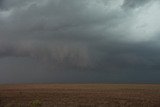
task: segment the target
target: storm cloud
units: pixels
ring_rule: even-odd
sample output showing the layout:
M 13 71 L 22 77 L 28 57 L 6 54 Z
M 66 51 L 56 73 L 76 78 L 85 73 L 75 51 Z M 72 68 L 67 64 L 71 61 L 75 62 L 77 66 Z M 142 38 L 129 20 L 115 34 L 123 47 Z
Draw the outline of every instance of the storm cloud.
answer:
M 122 6 L 125 8 L 137 8 L 141 7 L 151 1 L 154 1 L 152 0 L 124 0 L 124 2 Z
M 160 58 L 159 56 L 160 52 L 159 36 L 160 32 L 159 30 L 160 24 L 159 20 L 160 16 L 160 5 L 158 0 L 96 0 L 44 0 L 0 0 L 0 73 L 0 77 L 6 77 L 0 79 L 1 83 L 12 82 L 58 82 L 56 81 L 65 82 L 139 82 L 160 82 L 157 76 L 160 72 L 159 62 Z M 29 74 L 32 75 L 32 79 L 26 78 L 22 78 Z M 10 78 L 10 76 L 15 78 Z

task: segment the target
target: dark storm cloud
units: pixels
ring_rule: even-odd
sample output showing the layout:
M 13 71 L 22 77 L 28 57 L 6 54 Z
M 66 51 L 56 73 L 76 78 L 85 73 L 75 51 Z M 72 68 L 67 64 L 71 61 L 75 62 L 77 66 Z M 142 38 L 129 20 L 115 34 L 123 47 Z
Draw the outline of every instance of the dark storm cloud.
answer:
M 106 1 L 104 0 L 47 0 L 0 0 L 0 61 L 0 65 L 3 72 L 0 74 L 5 74 L 4 72 L 5 68 L 7 72 L 11 72 L 12 68 L 17 76 L 21 71 L 23 67 L 18 66 L 20 62 L 27 70 L 23 71 L 22 75 L 26 72 L 36 75 L 38 71 L 40 71 L 39 78 L 46 74 L 46 78 L 51 76 L 47 71 L 53 71 L 57 73 L 57 75 L 62 75 L 67 78 L 73 78 L 72 81 L 85 77 L 85 80 L 96 81 L 114 81 L 111 77 L 109 80 L 109 76 L 120 77 L 114 80 L 127 80 L 127 76 L 137 75 L 141 75 L 145 72 L 149 74 L 153 71 L 159 71 L 160 58 L 159 55 L 160 54 L 157 34 L 159 34 L 159 22 L 158 24 L 159 13 L 154 10 L 159 10 L 159 5 L 156 0 L 148 1 L 150 0 L 119 0 L 115 1 L 111 0 Z M 6 69 L 5 66 L 12 61 L 16 63 L 12 67 L 10 63 Z M 126 9 L 138 9 L 138 11 L 126 11 Z M 76 71 L 87 71 L 83 75 Z M 40 67 L 33 68 L 32 63 Z M 150 2 L 150 7 L 145 6 Z M 108 79 L 106 79 L 104 75 L 106 75 Z M 36 73 L 31 73 L 35 70 Z M 104 78 L 100 79 L 101 75 Z M 86 75 L 93 75 L 90 77 Z M 37 60 L 39 62 L 35 64 Z M 43 68 L 43 71 L 39 70 Z M 59 73 L 60 70 L 63 73 Z M 45 73 L 41 72 L 45 71 Z
M 2 9 L 7 10 L 13 8 L 17 7 L 15 8 L 19 7 L 24 6 L 28 3 L 32 1 L 30 0 L 25 1 L 27 0 L 16 0 L 12 1 L 8 0 L 0 0 L 1 8 Z
M 152 0 L 124 0 L 124 2 L 122 6 L 123 7 L 127 9 L 132 8 L 137 8 L 142 6 L 148 3 L 149 2 L 154 1 Z
M 3 4 L 3 0 L 0 0 L 0 9 L 2 9 Z

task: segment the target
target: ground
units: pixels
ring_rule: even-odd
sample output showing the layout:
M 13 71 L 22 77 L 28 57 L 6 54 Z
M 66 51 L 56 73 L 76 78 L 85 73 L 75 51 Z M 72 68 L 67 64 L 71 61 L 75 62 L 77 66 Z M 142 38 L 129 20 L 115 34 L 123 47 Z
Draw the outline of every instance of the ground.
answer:
M 0 107 L 160 107 L 160 85 L 158 84 L 18 84 L 12 85 L 14 84 L 10 85 L 0 85 Z

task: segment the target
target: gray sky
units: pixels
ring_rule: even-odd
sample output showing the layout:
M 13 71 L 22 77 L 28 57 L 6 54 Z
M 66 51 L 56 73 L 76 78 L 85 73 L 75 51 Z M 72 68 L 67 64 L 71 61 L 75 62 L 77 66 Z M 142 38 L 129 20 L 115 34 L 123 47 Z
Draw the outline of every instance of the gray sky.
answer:
M 18 83 L 37 82 L 41 83 L 52 82 L 119 82 L 160 83 L 159 74 L 160 76 L 160 44 L 159 39 L 160 29 L 160 4 L 159 0 L 0 0 L 0 83 Z

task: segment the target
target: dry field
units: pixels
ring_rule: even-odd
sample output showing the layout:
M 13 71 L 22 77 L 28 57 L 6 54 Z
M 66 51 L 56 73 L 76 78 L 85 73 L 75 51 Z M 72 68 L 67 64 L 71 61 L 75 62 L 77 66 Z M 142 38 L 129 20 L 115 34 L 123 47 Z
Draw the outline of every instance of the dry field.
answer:
M 0 107 L 160 107 L 160 85 L 146 84 L 93 84 L 42 84 L 25 84 L 27 85 L 22 84 L 20 85 L 0 85 Z

